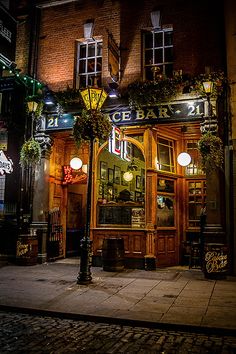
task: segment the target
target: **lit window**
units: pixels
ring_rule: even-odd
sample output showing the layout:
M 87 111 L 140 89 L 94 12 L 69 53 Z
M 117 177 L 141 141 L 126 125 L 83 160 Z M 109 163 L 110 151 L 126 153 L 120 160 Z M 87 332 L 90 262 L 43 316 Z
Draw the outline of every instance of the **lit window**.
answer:
M 92 40 L 78 44 L 77 67 L 77 88 L 83 88 L 87 86 L 91 86 L 96 85 L 100 87 L 101 85 L 102 63 L 102 40 Z
M 167 77 L 171 77 L 173 70 L 173 30 L 169 28 L 167 29 L 163 29 L 159 31 L 145 32 L 144 35 L 144 75 L 145 80 L 153 80 L 155 77 L 155 75 L 163 75 Z
M 201 168 L 200 162 L 199 149 L 198 151 L 197 141 L 195 140 L 189 140 L 187 143 L 187 151 L 191 157 L 191 162 L 185 169 L 186 176 L 187 175 L 199 175 L 204 174 L 204 173 Z
M 159 170 L 171 172 L 175 173 L 174 153 L 174 145 L 173 141 L 165 139 L 159 138 L 157 146 L 157 169 Z

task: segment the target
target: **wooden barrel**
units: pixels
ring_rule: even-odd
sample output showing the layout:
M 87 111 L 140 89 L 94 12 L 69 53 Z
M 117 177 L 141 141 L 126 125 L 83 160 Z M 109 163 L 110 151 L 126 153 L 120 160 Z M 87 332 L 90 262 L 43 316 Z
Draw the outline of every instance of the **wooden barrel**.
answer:
M 38 252 L 38 240 L 37 236 L 28 234 L 22 234 L 24 235 L 19 235 L 17 240 L 16 259 L 16 263 L 19 265 L 27 266 L 28 265 L 35 265 L 37 264 Z
M 122 238 L 107 238 L 103 240 L 102 256 L 103 270 L 106 271 L 114 272 L 121 271 L 124 269 L 124 239 Z

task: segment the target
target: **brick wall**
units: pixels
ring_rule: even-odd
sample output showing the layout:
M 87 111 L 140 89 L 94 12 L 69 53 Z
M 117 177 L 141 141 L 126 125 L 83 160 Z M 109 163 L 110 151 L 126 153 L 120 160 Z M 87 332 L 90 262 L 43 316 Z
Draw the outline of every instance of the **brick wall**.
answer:
M 39 79 L 47 84 L 52 90 L 63 89 L 74 86 L 76 49 L 76 41 L 83 38 L 83 24 L 88 19 L 95 19 L 94 36 L 103 36 L 103 85 L 106 86 L 111 81 L 108 70 L 107 31 L 111 32 L 121 49 L 121 82 L 119 86 L 123 87 L 134 80 L 142 77 L 142 41 L 141 30 L 151 26 L 150 13 L 157 6 L 161 8 L 162 18 L 162 24 L 172 24 L 174 29 L 174 70 L 182 69 L 183 73 L 190 73 L 195 74 L 204 72 L 207 65 L 214 70 L 224 67 L 224 44 L 222 28 L 223 24 L 223 12 L 221 8 L 222 1 L 214 4 L 210 1 L 200 0 L 192 2 L 185 0 L 163 0 L 158 2 L 154 0 L 145 1 L 137 0 L 124 1 L 108 0 L 100 1 L 88 0 L 81 3 L 73 2 L 59 6 L 54 6 L 41 9 L 41 24 L 39 38 L 38 67 L 37 74 Z M 27 31 L 22 25 L 19 29 L 17 56 L 18 67 L 25 66 L 25 61 L 27 57 L 27 40 L 23 40 L 24 35 L 27 39 Z

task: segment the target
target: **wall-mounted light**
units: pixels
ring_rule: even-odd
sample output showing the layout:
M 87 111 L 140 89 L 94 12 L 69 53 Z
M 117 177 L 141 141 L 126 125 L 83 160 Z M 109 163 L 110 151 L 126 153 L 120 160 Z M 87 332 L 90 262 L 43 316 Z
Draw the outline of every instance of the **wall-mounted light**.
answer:
M 184 152 L 183 152 L 179 154 L 177 158 L 177 162 L 180 163 L 178 164 L 184 167 L 188 166 L 189 165 L 191 161 L 191 157 L 188 153 Z
M 83 164 L 81 159 L 77 157 L 75 157 L 71 159 L 70 163 L 70 167 L 75 170 L 79 170 L 82 166 L 82 164 Z
M 118 98 L 119 96 L 118 88 L 118 84 L 114 82 L 110 82 L 112 83 L 109 83 L 109 86 L 110 90 L 108 94 L 109 97 L 112 98 Z
M 94 21 L 92 20 L 87 20 L 86 23 L 85 22 L 83 26 L 84 30 L 84 38 L 87 39 L 92 39 L 93 35 L 94 25 Z
M 155 10 L 150 13 L 152 25 L 154 29 L 157 29 L 161 27 L 160 21 L 161 19 L 161 14 L 160 10 Z

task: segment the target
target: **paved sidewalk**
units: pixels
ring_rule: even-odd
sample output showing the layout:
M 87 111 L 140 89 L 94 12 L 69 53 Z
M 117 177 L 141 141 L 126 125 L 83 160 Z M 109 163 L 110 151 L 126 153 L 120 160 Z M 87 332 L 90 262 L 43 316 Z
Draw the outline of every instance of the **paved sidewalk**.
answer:
M 76 317 L 83 319 L 109 320 L 114 323 L 131 323 L 158 326 L 177 325 L 181 327 L 201 328 L 205 330 L 223 330 L 236 333 L 236 277 L 228 277 L 224 280 L 206 280 L 200 269 L 190 269 L 182 267 L 173 267 L 154 271 L 136 270 L 125 270 L 119 273 L 106 272 L 100 267 L 92 267 L 93 282 L 89 286 L 76 284 L 79 270 L 78 260 L 69 259 L 46 264 L 31 266 L 6 265 L 0 268 L 0 310 L 8 307 L 34 311 L 55 313 L 64 316 Z

